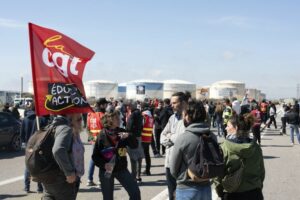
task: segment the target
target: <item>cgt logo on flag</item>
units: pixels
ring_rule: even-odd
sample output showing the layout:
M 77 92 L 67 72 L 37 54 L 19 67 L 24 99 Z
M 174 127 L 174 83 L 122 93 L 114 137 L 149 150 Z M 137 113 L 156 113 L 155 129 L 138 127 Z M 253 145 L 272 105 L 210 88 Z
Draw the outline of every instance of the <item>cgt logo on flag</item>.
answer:
M 37 115 L 58 114 L 93 112 L 86 99 L 82 80 L 85 64 L 93 57 L 94 52 L 88 49 L 67 36 L 56 31 L 42 27 L 29 23 L 29 31 L 31 55 L 33 82 Z

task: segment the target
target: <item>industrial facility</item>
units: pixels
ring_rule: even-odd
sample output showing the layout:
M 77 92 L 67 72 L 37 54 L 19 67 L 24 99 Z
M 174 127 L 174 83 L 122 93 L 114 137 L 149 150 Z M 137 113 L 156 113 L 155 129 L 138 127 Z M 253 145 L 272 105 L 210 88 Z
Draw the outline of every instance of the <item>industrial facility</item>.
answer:
M 192 97 L 198 99 L 219 99 L 235 97 L 241 101 L 247 92 L 249 98 L 259 101 L 266 98 L 266 94 L 262 93 L 261 90 L 254 88 L 246 88 L 246 83 L 230 80 L 225 80 L 216 82 L 208 86 L 198 86 L 194 83 L 182 80 L 166 80 L 162 81 L 150 80 L 136 80 L 124 83 L 119 84 L 115 82 L 103 80 L 94 80 L 90 81 L 84 82 L 85 93 L 87 98 L 97 98 L 104 97 L 108 99 L 129 99 L 138 100 L 142 101 L 146 99 L 151 99 L 155 98 L 159 99 L 170 98 L 174 92 L 183 92 L 187 91 L 191 93 Z M 30 84 L 29 91 L 33 91 L 32 84 Z
M 118 96 L 118 84 L 114 82 L 103 80 L 95 80 L 91 81 L 88 81 L 84 83 L 84 86 L 87 99 L 88 98 L 92 97 L 97 99 L 102 97 L 107 98 L 112 98 L 116 99 Z

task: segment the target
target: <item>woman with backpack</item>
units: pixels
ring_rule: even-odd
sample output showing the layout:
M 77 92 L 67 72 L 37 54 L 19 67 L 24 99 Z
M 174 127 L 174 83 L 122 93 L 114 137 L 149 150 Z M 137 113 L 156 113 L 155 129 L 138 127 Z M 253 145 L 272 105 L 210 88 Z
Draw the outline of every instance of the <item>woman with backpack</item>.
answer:
M 93 152 L 92 158 L 95 163 L 95 165 L 99 167 L 99 175 L 103 197 L 104 200 L 110 200 L 114 199 L 113 195 L 114 187 L 114 179 L 116 178 L 129 194 L 129 199 L 137 200 L 141 199 L 140 192 L 139 188 L 136 182 L 128 170 L 127 165 L 127 151 L 126 147 L 134 148 L 138 148 L 137 140 L 131 135 L 123 129 L 119 128 L 120 122 L 119 111 L 114 111 L 110 113 L 107 113 L 102 117 L 101 121 L 104 127 L 101 131 L 97 138 Z
M 225 167 L 225 177 L 220 177 L 214 180 L 216 184 L 216 190 L 218 195 L 224 200 L 263 200 L 262 188 L 265 175 L 265 171 L 262 151 L 259 145 L 249 137 L 250 130 L 254 123 L 254 118 L 252 114 L 248 113 L 243 115 L 234 115 L 228 120 L 227 129 L 228 135 L 225 141 L 221 145 L 223 152 Z
M 184 133 L 179 135 L 176 140 L 174 146 L 173 151 L 171 155 L 170 162 L 170 168 L 171 174 L 175 177 L 177 182 L 176 195 L 176 199 L 181 199 L 188 200 L 186 199 L 208 200 L 212 200 L 211 188 L 209 179 L 205 179 L 199 180 L 189 171 L 189 165 L 193 159 L 199 143 L 201 136 L 213 137 L 216 141 L 216 138 L 210 130 L 209 125 L 205 122 L 206 116 L 206 112 L 202 102 L 189 101 L 182 113 L 183 118 L 186 129 Z

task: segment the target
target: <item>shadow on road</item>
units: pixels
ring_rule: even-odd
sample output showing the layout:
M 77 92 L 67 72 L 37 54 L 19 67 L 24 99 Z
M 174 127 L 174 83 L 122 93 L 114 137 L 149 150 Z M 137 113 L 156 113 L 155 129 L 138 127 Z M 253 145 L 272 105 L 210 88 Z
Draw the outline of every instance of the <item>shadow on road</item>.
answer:
M 263 156 L 264 159 L 274 159 L 279 158 L 281 157 L 271 156 Z
M 16 152 L 14 152 L 7 150 L 4 150 L 0 151 L 0 159 L 8 159 L 17 157 L 22 156 L 26 155 L 25 154 L 24 150 Z
M 92 187 L 90 188 L 83 188 L 79 189 L 79 192 L 84 193 L 88 193 L 101 192 L 102 190 L 98 187 Z M 114 186 L 114 190 L 121 190 L 123 186 L 119 184 L 115 184 Z
M 166 185 L 166 180 L 158 180 L 156 181 L 151 181 L 143 182 L 140 184 L 139 185 L 140 187 L 147 186 L 166 186 L 167 184 Z
M 2 200 L 6 199 L 17 198 L 20 198 L 28 195 L 24 194 L 15 195 L 7 194 L 0 194 L 0 199 L 4 199 Z
M 261 147 L 287 147 L 291 148 L 293 146 L 289 145 L 261 145 Z
M 164 167 L 164 164 L 160 165 L 151 165 L 151 169 L 153 167 Z

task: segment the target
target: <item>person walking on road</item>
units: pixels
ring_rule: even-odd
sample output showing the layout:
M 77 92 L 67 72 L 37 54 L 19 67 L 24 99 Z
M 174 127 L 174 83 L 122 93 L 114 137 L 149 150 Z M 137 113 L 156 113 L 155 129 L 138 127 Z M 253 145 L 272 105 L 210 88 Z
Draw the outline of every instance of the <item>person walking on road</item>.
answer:
M 286 116 L 287 121 L 290 126 L 290 134 L 291 144 L 293 147 L 294 143 L 294 132 L 296 133 L 297 139 L 299 144 L 300 144 L 300 140 L 299 127 L 300 122 L 299 115 L 297 112 L 297 107 L 295 106 L 294 105 L 290 112 L 287 113 Z
M 140 191 L 137 183 L 128 170 L 127 165 L 127 151 L 126 147 L 128 146 L 133 149 L 137 148 L 138 144 L 136 138 L 126 131 L 125 129 L 119 128 L 120 120 L 118 111 L 114 111 L 111 113 L 106 113 L 102 119 L 102 123 L 104 127 L 101 131 L 97 138 L 93 151 L 92 158 L 94 162 L 99 168 L 99 177 L 100 179 L 103 198 L 105 200 L 113 200 L 114 198 L 113 194 L 114 190 L 114 179 L 116 178 L 124 188 L 127 192 L 130 200 L 140 200 L 141 198 Z

